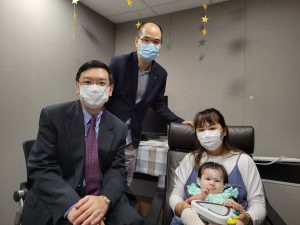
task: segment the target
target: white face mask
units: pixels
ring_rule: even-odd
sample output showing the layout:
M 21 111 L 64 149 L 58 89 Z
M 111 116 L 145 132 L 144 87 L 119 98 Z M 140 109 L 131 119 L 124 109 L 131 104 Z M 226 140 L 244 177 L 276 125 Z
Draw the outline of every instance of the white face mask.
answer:
M 86 105 L 88 107 L 92 109 L 96 109 L 102 107 L 108 100 L 109 99 L 108 88 L 107 86 L 101 86 L 94 84 L 92 85 L 80 85 L 80 98 Z
M 221 130 L 217 129 L 213 130 L 207 130 L 199 132 L 198 130 L 197 135 L 197 137 L 202 147 L 203 147 L 209 151 L 213 151 L 217 149 L 221 146 L 222 142 L 221 137 Z

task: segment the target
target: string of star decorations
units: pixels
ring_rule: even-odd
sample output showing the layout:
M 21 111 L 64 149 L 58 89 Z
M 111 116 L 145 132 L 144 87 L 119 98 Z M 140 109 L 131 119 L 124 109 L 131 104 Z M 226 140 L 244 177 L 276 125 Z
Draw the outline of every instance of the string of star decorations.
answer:
M 209 18 L 207 17 L 208 5 L 205 1 L 201 6 L 203 10 L 203 14 L 201 18 L 201 22 L 200 29 L 202 36 L 202 37 L 198 44 L 199 47 L 204 46 L 207 40 L 206 38 L 208 33 L 207 29 L 207 25 Z M 199 58 L 200 61 L 203 60 L 204 56 L 203 53 Z
M 135 25 L 138 29 L 141 25 L 140 19 L 139 18 L 141 17 L 141 13 L 140 8 L 142 7 L 143 3 L 141 0 L 137 0 L 136 3 L 136 4 L 138 7 L 137 11 L 136 12 L 138 19 Z M 125 0 L 127 1 L 127 5 L 131 8 L 133 8 L 133 2 L 134 4 L 133 0 Z
M 202 6 L 204 14 L 205 15 L 201 17 L 202 21 L 201 22 L 202 25 L 201 32 L 203 36 L 206 36 L 208 32 L 207 31 L 206 26 L 207 28 L 207 23 L 209 18 L 207 16 L 208 5 L 207 3 L 203 3 Z
M 77 19 L 76 6 L 79 1 L 80 0 L 72 0 L 73 10 L 72 16 L 73 20 L 72 28 L 73 34 L 73 40 L 75 40 L 75 31 L 77 28 L 76 17 Z

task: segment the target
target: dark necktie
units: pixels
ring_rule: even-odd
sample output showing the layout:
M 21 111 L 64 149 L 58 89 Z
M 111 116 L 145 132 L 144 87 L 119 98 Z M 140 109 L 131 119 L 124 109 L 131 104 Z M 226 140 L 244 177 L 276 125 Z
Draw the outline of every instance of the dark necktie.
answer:
M 97 117 L 93 115 L 91 118 L 89 128 L 87 132 L 86 143 L 85 164 L 85 174 L 86 190 L 86 194 L 89 195 L 98 195 L 100 191 L 100 177 L 99 166 L 98 151 L 98 147 L 95 129 L 96 118 Z

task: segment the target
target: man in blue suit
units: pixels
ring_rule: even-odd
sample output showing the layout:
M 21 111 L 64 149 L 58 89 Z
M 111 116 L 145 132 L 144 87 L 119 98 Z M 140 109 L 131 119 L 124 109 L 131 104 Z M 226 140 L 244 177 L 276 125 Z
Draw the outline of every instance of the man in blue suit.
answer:
M 114 92 L 107 105 L 107 109 L 123 121 L 129 125 L 129 131 L 127 136 L 125 154 L 127 174 L 127 184 L 130 185 L 134 174 L 137 151 L 141 136 L 142 122 L 149 107 L 151 107 L 157 112 L 161 114 L 168 122 L 191 123 L 190 121 L 185 121 L 173 113 L 164 102 L 163 98 L 166 86 L 167 74 L 166 70 L 154 60 L 159 54 L 162 41 L 162 30 L 160 26 L 151 22 L 145 22 L 137 29 L 137 35 L 135 39 L 135 44 L 137 51 L 127 54 L 113 57 L 110 64 L 110 69 L 114 79 Z

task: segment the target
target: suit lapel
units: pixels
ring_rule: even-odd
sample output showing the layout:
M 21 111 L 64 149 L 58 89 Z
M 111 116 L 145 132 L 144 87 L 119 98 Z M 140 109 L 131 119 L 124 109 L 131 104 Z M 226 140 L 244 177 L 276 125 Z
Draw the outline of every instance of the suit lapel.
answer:
M 68 139 L 69 147 L 69 152 L 70 156 L 73 160 L 73 166 L 75 166 L 75 176 L 76 176 L 80 177 L 83 170 L 84 164 L 85 151 L 84 128 L 84 123 L 83 114 L 80 102 L 78 99 L 73 105 L 67 115 L 67 118 L 65 123 L 66 129 L 66 135 Z
M 113 134 L 113 128 L 112 124 L 109 120 L 109 115 L 106 109 L 103 109 L 103 114 L 102 114 L 100 123 L 98 137 L 99 157 L 101 163 L 100 164 L 101 168 L 105 161 L 108 156 L 109 152 L 111 149 L 111 147 L 114 135 Z
M 65 123 L 66 129 L 66 136 L 68 140 L 69 146 L 69 154 L 72 159 L 75 172 L 75 177 L 74 182 L 76 185 L 82 177 L 84 169 L 85 155 L 85 140 L 84 121 L 82 109 L 80 101 L 76 101 L 67 114 Z M 113 134 L 113 126 L 110 122 L 109 115 L 106 109 L 103 109 L 103 113 L 101 118 L 98 135 L 98 146 L 99 150 L 100 168 L 104 165 L 111 149 L 112 142 L 114 137 Z
M 137 93 L 138 77 L 139 68 L 138 63 L 138 59 L 137 52 L 134 52 L 133 57 L 132 55 L 133 59 L 129 61 L 131 62 L 130 68 L 128 73 L 130 77 L 127 78 L 130 79 L 129 85 L 130 84 L 132 84 L 131 90 L 132 90 L 131 94 L 132 96 L 131 100 L 132 99 L 134 100 L 134 104 L 135 104 L 136 94 Z

